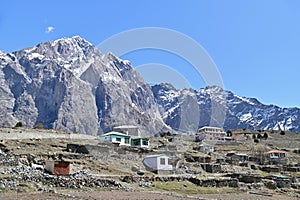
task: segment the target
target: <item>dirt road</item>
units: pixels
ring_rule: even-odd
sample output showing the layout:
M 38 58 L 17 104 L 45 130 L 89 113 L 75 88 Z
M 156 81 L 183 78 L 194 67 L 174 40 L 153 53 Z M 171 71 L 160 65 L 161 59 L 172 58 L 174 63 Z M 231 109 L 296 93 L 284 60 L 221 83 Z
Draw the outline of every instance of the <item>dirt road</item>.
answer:
M 54 193 L 48 192 L 20 193 L 14 192 L 8 193 L 4 193 L 0 194 L 0 199 L 11 200 L 19 199 L 26 200 L 56 200 L 60 199 L 69 200 L 134 200 L 190 200 L 194 199 L 209 200 L 258 200 L 262 199 L 267 200 L 296 200 L 296 197 L 291 197 L 275 194 L 274 193 L 271 197 L 246 193 L 230 194 L 213 194 L 189 195 L 181 195 L 174 193 L 145 192 L 137 192 L 115 191 L 70 191 L 66 192 L 60 192 Z

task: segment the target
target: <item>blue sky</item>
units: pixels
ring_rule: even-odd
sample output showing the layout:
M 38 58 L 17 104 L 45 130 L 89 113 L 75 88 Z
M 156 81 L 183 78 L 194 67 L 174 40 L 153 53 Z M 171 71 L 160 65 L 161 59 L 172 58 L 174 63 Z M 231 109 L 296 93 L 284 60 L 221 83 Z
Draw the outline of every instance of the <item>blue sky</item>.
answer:
M 48 1 L 1 1 L 0 14 L 0 49 L 9 52 L 36 45 L 41 42 L 79 35 L 96 45 L 113 35 L 133 28 L 152 27 L 161 27 L 178 31 L 194 39 L 206 50 L 217 66 L 223 80 L 225 88 L 241 96 L 254 97 L 267 104 L 273 104 L 286 107 L 300 107 L 300 96 L 299 92 L 300 78 L 300 0 L 250 0 L 246 1 L 234 0 L 199 0 L 195 1 L 157 0 L 145 1 L 135 0 L 117 1 L 113 0 L 105 1 L 90 0 L 82 1 L 70 0 L 60 1 L 56 0 Z M 202 78 L 198 76 L 191 65 L 181 58 L 166 52 L 148 49 L 127 54 L 121 58 L 130 60 L 135 67 L 147 63 L 159 63 L 169 66 L 184 76 L 190 83 L 195 90 L 206 86 Z

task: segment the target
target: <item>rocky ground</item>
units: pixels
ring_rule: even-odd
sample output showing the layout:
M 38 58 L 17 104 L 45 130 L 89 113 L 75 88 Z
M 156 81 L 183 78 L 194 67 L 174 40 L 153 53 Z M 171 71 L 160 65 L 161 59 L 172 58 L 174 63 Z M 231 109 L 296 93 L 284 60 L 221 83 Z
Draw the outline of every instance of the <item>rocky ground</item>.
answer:
M 286 172 L 270 173 L 260 170 L 259 166 L 251 167 L 224 164 L 220 173 L 208 173 L 203 170 L 199 162 L 185 162 L 187 152 L 191 152 L 196 143 L 192 141 L 186 141 L 183 137 L 175 138 L 171 141 L 163 138 L 152 138 L 152 150 L 144 151 L 108 146 L 109 152 L 98 152 L 98 147 L 92 150 L 87 154 L 70 152 L 67 148 L 68 144 L 98 146 L 98 140 L 94 137 L 88 137 L 78 134 L 72 137 L 67 137 L 71 134 L 49 130 L 17 129 L 5 129 L 1 128 L 0 135 L 11 133 L 10 137 L 0 141 L 0 199 L 300 199 L 299 172 Z M 231 151 L 239 151 L 250 154 L 260 148 L 273 148 L 284 149 L 289 152 L 290 162 L 295 163 L 300 162 L 299 154 L 293 152 L 299 143 L 299 134 L 291 135 L 270 134 L 268 140 L 262 140 L 257 145 L 243 133 L 239 137 L 240 144 L 229 146 L 217 146 L 215 155 L 222 156 Z M 155 152 L 172 151 L 175 145 L 177 148 L 176 155 L 181 158 L 182 162 L 176 174 L 162 176 L 147 172 L 141 161 L 145 155 Z M 59 158 L 70 161 L 72 165 L 71 175 L 67 176 L 58 176 L 52 175 L 42 169 L 37 169 L 34 165 L 43 165 L 46 160 Z M 278 175 L 287 178 L 279 180 L 275 179 Z M 23 134 L 21 138 L 17 139 L 15 134 Z M 278 138 L 285 141 L 278 144 Z M 43 137 L 36 137 L 42 132 Z M 285 147 L 283 143 L 291 143 Z M 211 162 L 215 162 L 213 154 Z

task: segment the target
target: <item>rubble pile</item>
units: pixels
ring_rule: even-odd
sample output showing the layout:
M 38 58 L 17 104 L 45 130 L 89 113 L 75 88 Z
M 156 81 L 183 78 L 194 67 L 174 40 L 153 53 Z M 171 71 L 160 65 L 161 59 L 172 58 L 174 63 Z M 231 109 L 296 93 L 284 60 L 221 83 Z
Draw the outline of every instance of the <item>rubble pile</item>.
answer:
M 92 174 L 90 174 L 85 171 L 80 171 L 75 173 L 68 176 L 58 176 L 49 174 L 44 172 L 40 170 L 34 169 L 25 165 L 18 167 L 12 168 L 3 172 L 2 171 L 3 177 L 0 181 L 0 188 L 9 188 L 13 189 L 19 185 L 26 183 L 34 183 L 40 186 L 39 190 L 42 186 L 51 188 L 54 187 L 79 188 L 86 187 L 101 187 L 118 189 L 122 189 L 124 187 L 119 183 L 112 179 L 102 178 Z
M 8 153 L 3 152 L 0 148 L 0 165 L 3 166 L 17 166 L 19 163 L 19 157 L 15 155 Z
M 136 176 L 129 175 L 121 177 L 120 176 L 120 180 L 123 182 L 130 183 L 137 183 L 142 181 L 143 182 L 153 182 L 157 181 L 161 182 L 176 181 L 180 182 L 181 181 L 186 181 L 191 177 L 189 176 Z

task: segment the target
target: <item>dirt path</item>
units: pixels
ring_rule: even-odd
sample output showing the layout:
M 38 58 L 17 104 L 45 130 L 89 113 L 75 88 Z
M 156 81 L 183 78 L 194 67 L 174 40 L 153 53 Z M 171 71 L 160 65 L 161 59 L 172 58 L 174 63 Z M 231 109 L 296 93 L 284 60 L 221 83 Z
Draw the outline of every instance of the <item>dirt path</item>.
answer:
M 10 139 L 14 140 L 18 139 L 41 139 L 54 138 L 59 139 L 63 138 L 64 139 L 97 139 L 97 137 L 95 136 L 81 134 L 67 133 L 60 131 L 48 129 L 36 129 L 16 128 L 17 129 L 9 128 L 0 128 L 0 140 Z
M 0 194 L 0 199 L 11 200 L 19 199 L 26 200 L 55 200 L 59 199 L 70 200 L 190 200 L 194 199 L 207 200 L 258 200 L 262 199 L 267 200 L 296 200 L 296 198 L 275 194 L 271 197 L 252 194 L 247 193 L 229 194 L 212 194 L 190 195 L 181 195 L 173 193 L 146 192 L 137 192 L 115 191 L 68 191 L 70 192 L 44 193 L 40 192 L 30 193 L 4 193 Z

